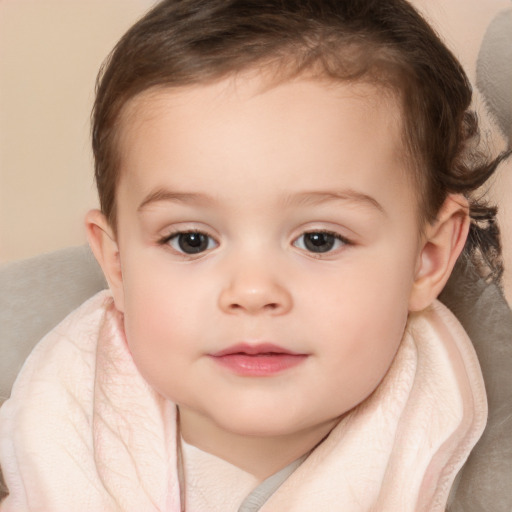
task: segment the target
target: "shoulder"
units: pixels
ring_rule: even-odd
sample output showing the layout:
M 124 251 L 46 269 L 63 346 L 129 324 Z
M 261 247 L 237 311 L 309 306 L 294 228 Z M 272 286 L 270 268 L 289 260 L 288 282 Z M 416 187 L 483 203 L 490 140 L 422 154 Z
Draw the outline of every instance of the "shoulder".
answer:
M 71 395 L 76 395 L 77 389 L 81 389 L 80 396 L 85 397 L 92 393 L 96 350 L 100 328 L 106 313 L 112 303 L 112 299 L 108 291 L 102 291 L 91 298 L 70 314 L 42 339 L 36 346 L 25 362 L 13 386 L 11 396 L 0 408 L 0 422 L 4 423 L 17 417 L 43 409 L 47 412 L 43 415 L 47 418 L 53 406 L 61 408 L 62 400 L 72 399 Z
M 11 397 L 15 398 L 28 392 L 33 396 L 44 392 L 45 385 L 57 381 L 64 381 L 78 377 L 89 371 L 94 362 L 99 330 L 106 312 L 112 304 L 112 299 L 109 291 L 102 291 L 90 298 L 70 314 L 40 341 L 27 359 L 14 384 Z
M 11 397 L 0 407 L 0 463 L 4 478 L 10 493 L 9 499 L 15 510 L 24 509 L 25 483 L 30 482 L 43 493 L 53 485 L 57 467 L 69 468 L 69 458 L 81 466 L 81 472 L 89 477 L 94 474 L 87 464 L 92 450 L 92 437 L 90 433 L 91 412 L 93 404 L 96 349 L 101 329 L 107 311 L 112 308 L 112 300 L 108 291 L 102 291 L 87 301 L 69 315 L 38 343 L 26 361 L 13 387 Z

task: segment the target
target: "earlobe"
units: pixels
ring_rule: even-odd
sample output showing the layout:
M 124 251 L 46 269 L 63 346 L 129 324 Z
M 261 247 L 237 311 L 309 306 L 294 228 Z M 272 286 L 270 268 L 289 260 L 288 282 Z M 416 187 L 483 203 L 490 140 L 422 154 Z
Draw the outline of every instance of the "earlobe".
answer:
M 469 207 L 467 199 L 463 196 L 453 194 L 448 196 L 440 210 L 435 222 L 427 226 L 419 257 L 412 291 L 409 303 L 409 311 L 419 311 L 430 305 L 442 291 L 465 244 L 469 229 Z
M 86 215 L 85 222 L 88 241 L 91 248 L 96 258 L 102 269 L 114 298 L 115 304 L 117 309 L 122 312 L 124 311 L 124 302 L 122 274 L 118 245 L 113 232 L 106 218 L 102 212 L 98 210 L 91 210 Z

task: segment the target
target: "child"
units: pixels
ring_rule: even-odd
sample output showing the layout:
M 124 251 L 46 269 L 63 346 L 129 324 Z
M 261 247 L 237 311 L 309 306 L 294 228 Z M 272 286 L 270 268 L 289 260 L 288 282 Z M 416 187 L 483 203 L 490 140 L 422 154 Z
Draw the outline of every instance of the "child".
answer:
M 452 482 L 484 428 L 486 415 L 485 389 L 471 343 L 452 314 L 436 301 L 471 231 L 468 249 L 474 249 L 479 233 L 475 220 L 490 213 L 470 196 L 492 174 L 499 161 L 486 162 L 475 147 L 478 131 L 475 116 L 468 111 L 472 93 L 461 67 L 419 15 L 403 0 L 167 0 L 157 5 L 122 38 L 101 73 L 93 117 L 93 145 L 101 210 L 88 213 L 86 223 L 90 242 L 111 289 L 90 299 L 43 340 L 30 357 L 1 413 L 0 461 L 9 492 L 1 511 L 313 511 L 444 511 Z M 474 256 L 481 264 L 487 253 Z

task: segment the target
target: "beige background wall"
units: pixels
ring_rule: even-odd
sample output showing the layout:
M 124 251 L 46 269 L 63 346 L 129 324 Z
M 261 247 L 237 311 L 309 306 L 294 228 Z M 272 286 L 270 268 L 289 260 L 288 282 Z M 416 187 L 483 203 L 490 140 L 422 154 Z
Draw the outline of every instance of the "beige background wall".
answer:
M 24 258 L 63 247 L 85 243 L 83 217 L 86 210 L 97 205 L 92 175 L 92 165 L 89 146 L 89 116 L 93 98 L 95 77 L 102 61 L 122 34 L 151 4 L 151 0 L 0 0 L 0 262 Z
M 67 246 L 85 244 L 83 214 L 97 203 L 92 174 L 92 165 L 89 146 L 89 115 L 92 104 L 95 77 L 101 63 L 117 40 L 130 24 L 149 8 L 153 0 L 0 0 L 0 263 L 25 258 Z M 476 57 L 486 29 L 497 12 L 511 9 L 511 0 L 412 0 L 438 28 L 465 66 L 471 79 L 475 78 Z M 501 203 L 500 221 L 504 232 L 506 267 L 505 283 L 509 300 L 512 304 L 512 199 L 512 162 L 501 171 L 491 192 Z M 503 66 L 510 70 L 511 62 L 504 62 Z

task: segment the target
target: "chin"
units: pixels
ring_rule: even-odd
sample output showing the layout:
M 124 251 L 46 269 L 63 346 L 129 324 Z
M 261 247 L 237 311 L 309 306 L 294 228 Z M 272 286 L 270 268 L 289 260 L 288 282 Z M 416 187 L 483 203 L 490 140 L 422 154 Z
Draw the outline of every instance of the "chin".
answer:
M 286 435 L 294 432 L 297 426 L 293 419 L 277 417 L 275 413 L 271 416 L 261 413 L 252 415 L 242 414 L 226 414 L 221 417 L 215 418 L 214 420 L 218 427 L 225 431 L 229 432 L 236 435 L 255 437 L 270 437 Z
M 293 435 L 302 431 L 317 427 L 325 422 L 311 421 L 291 415 L 282 415 L 275 412 L 267 413 L 254 411 L 254 414 L 245 414 L 225 415 L 218 419 L 217 425 L 224 430 L 236 435 L 252 437 L 277 437 Z M 324 423 L 327 423 L 333 420 L 329 420 Z

